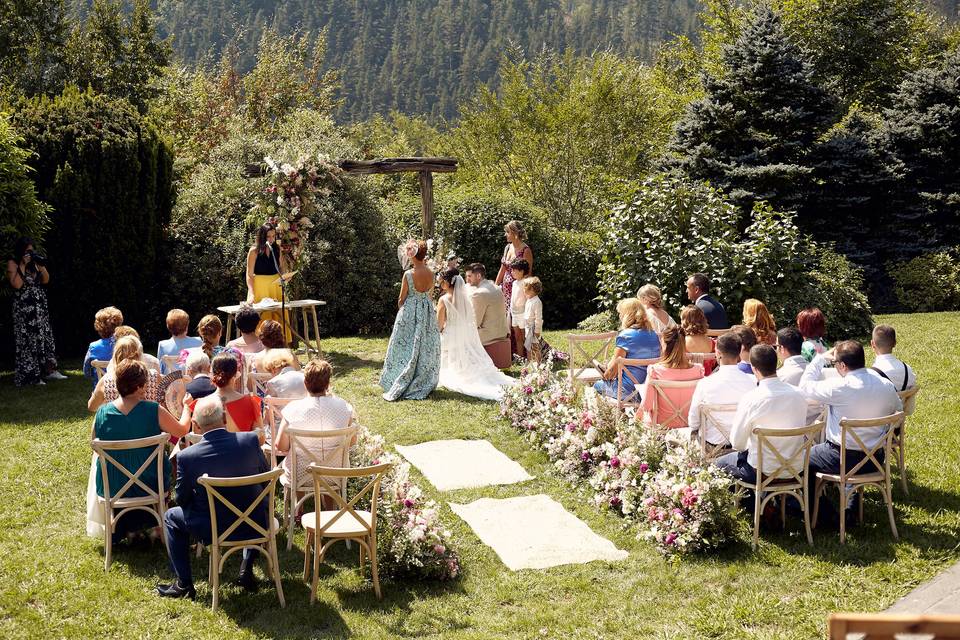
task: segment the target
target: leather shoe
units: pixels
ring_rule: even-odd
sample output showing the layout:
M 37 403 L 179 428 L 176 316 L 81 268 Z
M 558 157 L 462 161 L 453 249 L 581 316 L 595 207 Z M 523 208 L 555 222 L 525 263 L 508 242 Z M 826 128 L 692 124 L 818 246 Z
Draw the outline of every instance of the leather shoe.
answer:
M 247 592 L 256 593 L 259 589 L 259 583 L 251 570 L 240 574 L 233 583 L 241 587 Z
M 194 586 L 185 587 L 179 584 L 179 580 L 167 585 L 158 585 L 156 588 L 157 593 L 162 597 L 171 598 L 188 598 L 192 600 L 196 600 L 196 594 Z

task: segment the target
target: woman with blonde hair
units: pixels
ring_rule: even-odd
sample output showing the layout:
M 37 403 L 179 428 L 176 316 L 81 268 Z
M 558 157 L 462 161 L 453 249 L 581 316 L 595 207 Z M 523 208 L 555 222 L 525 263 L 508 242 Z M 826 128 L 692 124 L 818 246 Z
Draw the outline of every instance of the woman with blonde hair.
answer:
M 616 339 L 613 356 L 606 365 L 601 365 L 603 380 L 597 381 L 594 385 L 596 392 L 617 398 L 618 386 L 617 378 L 619 373 L 618 358 L 635 359 L 651 359 L 659 357 L 661 352 L 660 341 L 647 316 L 645 308 L 638 298 L 629 298 L 620 301 L 617 306 L 621 329 Z M 636 384 L 643 384 L 647 375 L 647 366 L 628 366 L 627 369 L 636 380 Z M 621 397 L 627 397 L 634 392 L 635 384 L 630 375 L 623 375 Z
M 772 316 L 762 301 L 753 298 L 745 300 L 743 307 L 743 325 L 751 329 L 757 337 L 758 343 L 774 346 L 777 342 L 776 329 L 776 325 Z
M 116 372 L 119 365 L 123 362 L 133 360 L 143 363 L 143 351 L 141 341 L 132 335 L 128 335 L 117 339 L 111 360 L 106 373 L 98 382 L 88 401 L 87 407 L 90 412 L 95 412 L 105 403 L 114 401 L 120 397 L 116 381 Z M 144 400 L 158 401 L 160 382 L 160 376 L 158 370 L 148 367 L 148 376 L 145 386 Z
M 649 367 L 648 370 L 642 404 L 646 422 L 670 429 L 687 427 L 687 411 L 681 409 L 689 405 L 696 387 L 672 389 L 667 387 L 660 391 L 669 399 L 669 403 L 660 401 L 656 393 L 649 389 L 651 381 L 659 380 L 668 381 L 683 381 L 698 380 L 704 377 L 704 370 L 701 364 L 691 364 L 687 357 L 683 328 L 674 327 L 664 331 L 661 335 L 663 354 L 660 362 Z M 680 409 L 680 415 L 674 415 L 674 408 Z
M 676 326 L 674 319 L 663 309 L 661 290 L 653 284 L 649 283 L 641 287 L 637 293 L 637 297 L 645 307 L 647 316 L 653 328 L 658 334 L 671 327 Z

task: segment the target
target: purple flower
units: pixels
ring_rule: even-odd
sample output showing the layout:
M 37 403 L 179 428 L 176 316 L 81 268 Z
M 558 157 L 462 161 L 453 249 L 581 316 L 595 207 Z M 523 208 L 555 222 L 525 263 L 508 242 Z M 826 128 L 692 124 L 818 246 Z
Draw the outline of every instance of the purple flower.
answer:
M 524 393 L 528 395 L 532 394 L 533 392 L 533 388 L 530 386 L 526 386 L 524 389 Z
M 667 534 L 664 541 L 666 545 L 672 545 L 676 539 L 678 537 L 676 533 L 670 532 L 672 533 Z
M 640 472 L 643 473 L 647 472 L 649 469 L 649 467 L 647 463 L 641 463 L 639 467 Z
M 408 498 L 404 499 L 403 503 L 406 508 L 411 508 L 415 505 L 414 501 Z
M 589 453 L 590 452 L 585 451 L 583 452 L 582 452 L 580 457 L 581 461 L 586 462 L 590 461 L 591 457 Z
M 574 432 L 576 429 L 576 424 L 572 422 L 567 424 L 567 430 L 570 432 Z
M 621 500 L 618 496 L 614 496 L 612 497 L 611 497 L 609 502 L 612 507 L 616 507 L 620 506 L 622 501 Z
M 612 468 L 616 468 L 620 466 L 620 461 L 618 457 L 614 456 L 610 459 L 609 463 Z

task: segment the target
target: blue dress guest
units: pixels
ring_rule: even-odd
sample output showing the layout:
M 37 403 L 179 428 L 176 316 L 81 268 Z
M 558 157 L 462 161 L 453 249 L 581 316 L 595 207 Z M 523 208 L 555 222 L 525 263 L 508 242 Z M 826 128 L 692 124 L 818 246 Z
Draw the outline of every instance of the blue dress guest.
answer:
M 83 373 L 96 383 L 97 379 L 96 371 L 91 364 L 93 360 L 109 361 L 112 357 L 114 346 L 116 341 L 114 335 L 115 329 L 123 324 L 123 316 L 120 310 L 114 307 L 106 307 L 98 311 L 95 316 L 94 327 L 101 338 L 90 343 L 83 362 Z
M 621 323 L 621 330 L 617 337 L 613 356 L 603 371 L 604 379 L 596 382 L 593 386 L 597 392 L 612 397 L 617 397 L 617 358 L 638 359 L 648 359 L 659 358 L 661 354 L 661 342 L 658 334 L 652 327 L 645 308 L 638 298 L 629 298 L 619 302 L 617 308 Z M 647 366 L 628 366 L 627 368 L 640 386 L 645 382 L 647 374 Z M 626 398 L 635 391 L 635 383 L 629 376 L 623 375 L 621 397 Z
M 164 361 L 164 356 L 179 356 L 183 350 L 199 347 L 204 343 L 201 338 L 187 336 L 189 324 L 189 315 L 181 309 L 171 309 L 166 316 L 166 326 L 171 335 L 169 339 L 160 341 L 158 347 L 157 358 L 160 362 L 161 373 L 165 374 L 170 373 L 171 370 Z
M 435 275 L 424 263 L 427 252 L 426 242 L 408 241 L 404 248 L 405 255 L 413 262 L 413 268 L 404 272 L 398 304 L 399 308 L 389 343 L 379 383 L 384 390 L 383 399 L 390 401 L 405 399 L 424 399 L 435 389 L 439 378 L 441 343 L 434 305 L 431 296 Z

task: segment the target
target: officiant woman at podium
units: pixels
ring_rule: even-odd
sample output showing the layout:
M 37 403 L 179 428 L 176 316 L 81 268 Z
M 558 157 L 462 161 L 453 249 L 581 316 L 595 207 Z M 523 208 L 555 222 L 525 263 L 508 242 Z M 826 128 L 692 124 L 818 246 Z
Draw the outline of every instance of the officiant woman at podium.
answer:
M 247 302 L 256 303 L 268 298 L 280 302 L 283 294 L 280 282 L 280 274 L 287 271 L 284 256 L 276 240 L 276 230 L 273 224 L 266 222 L 257 231 L 256 244 L 248 251 L 246 270 Z M 282 323 L 280 311 L 265 311 L 260 313 L 261 323 L 269 319 Z M 287 328 L 285 338 L 288 344 L 291 340 L 288 313 L 285 325 Z

